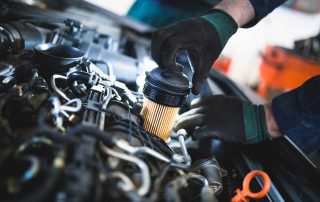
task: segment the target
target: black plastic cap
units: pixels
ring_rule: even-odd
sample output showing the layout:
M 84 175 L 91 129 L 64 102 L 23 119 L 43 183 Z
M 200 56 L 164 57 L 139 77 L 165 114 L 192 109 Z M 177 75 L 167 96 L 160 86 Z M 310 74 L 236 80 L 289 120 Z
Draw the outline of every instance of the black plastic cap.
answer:
M 146 97 L 147 98 L 159 104 L 172 107 L 179 107 L 183 105 L 189 93 L 190 93 L 191 85 L 187 77 L 183 73 L 182 71 L 171 71 L 164 69 L 160 68 L 156 68 L 149 72 L 146 73 L 146 82 L 144 86 L 143 92 Z
M 55 74 L 65 74 L 72 68 L 82 63 L 84 55 L 81 51 L 76 48 L 66 45 L 53 44 L 49 43 L 39 44 L 33 48 L 35 49 L 34 59 L 35 63 L 39 65 L 38 70 L 39 75 L 47 80 L 52 78 L 50 77 Z

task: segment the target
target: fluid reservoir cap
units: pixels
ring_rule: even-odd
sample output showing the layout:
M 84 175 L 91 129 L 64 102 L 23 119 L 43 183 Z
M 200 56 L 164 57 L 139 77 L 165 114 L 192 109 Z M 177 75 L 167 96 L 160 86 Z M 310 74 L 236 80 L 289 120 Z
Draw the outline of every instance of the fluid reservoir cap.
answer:
M 143 92 L 146 97 L 151 100 L 159 104 L 174 107 L 179 107 L 183 104 L 186 99 L 188 94 L 190 93 L 191 85 L 186 75 L 183 74 L 182 69 L 180 71 L 178 70 L 171 71 L 171 70 L 160 68 L 156 68 L 149 72 L 146 73 L 146 82 L 144 86 Z

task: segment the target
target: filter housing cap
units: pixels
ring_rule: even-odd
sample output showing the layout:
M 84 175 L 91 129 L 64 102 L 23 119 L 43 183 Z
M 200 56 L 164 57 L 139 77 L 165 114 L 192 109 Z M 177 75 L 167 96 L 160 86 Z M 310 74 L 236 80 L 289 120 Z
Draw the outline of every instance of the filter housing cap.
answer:
M 146 97 L 151 100 L 159 104 L 172 107 L 180 107 L 185 101 L 189 93 L 190 93 L 191 85 L 187 77 L 183 72 L 178 70 L 173 71 L 166 69 L 160 68 L 156 68 L 149 72 L 146 73 L 146 82 L 144 86 L 143 92 Z

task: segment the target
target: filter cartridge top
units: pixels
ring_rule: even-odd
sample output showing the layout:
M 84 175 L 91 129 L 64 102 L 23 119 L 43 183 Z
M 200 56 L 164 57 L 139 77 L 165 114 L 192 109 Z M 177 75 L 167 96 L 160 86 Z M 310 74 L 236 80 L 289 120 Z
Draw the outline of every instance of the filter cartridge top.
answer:
M 191 88 L 191 84 L 186 76 L 183 72 L 178 70 L 172 71 L 166 69 L 160 68 L 156 68 L 146 74 L 146 82 L 144 86 L 143 92 L 146 97 L 147 98 L 159 104 L 172 107 L 180 107 L 185 101 L 189 93 Z

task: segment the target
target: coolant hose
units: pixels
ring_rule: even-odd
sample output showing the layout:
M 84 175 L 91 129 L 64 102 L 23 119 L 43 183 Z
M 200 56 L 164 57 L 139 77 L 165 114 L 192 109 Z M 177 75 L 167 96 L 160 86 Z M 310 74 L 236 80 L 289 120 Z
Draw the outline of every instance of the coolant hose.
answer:
M 86 93 L 83 88 L 78 87 L 76 83 L 77 81 L 81 81 L 81 82 L 85 83 L 86 87 L 89 84 L 90 74 L 85 72 L 76 71 L 71 73 L 70 73 L 67 78 L 67 83 L 72 92 L 78 97 L 82 97 L 86 95 Z

